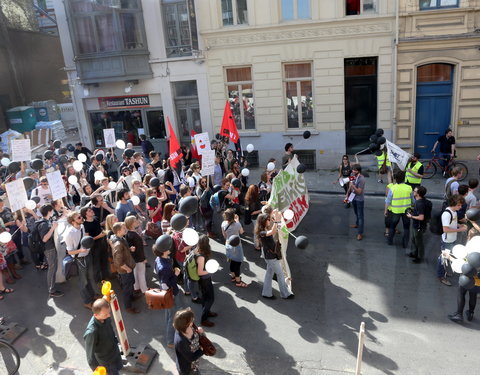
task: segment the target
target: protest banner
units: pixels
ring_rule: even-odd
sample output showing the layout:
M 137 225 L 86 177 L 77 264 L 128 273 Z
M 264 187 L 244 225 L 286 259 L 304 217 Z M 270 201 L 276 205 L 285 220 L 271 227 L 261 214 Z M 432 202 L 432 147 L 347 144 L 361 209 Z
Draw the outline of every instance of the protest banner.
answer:
M 403 171 L 404 171 L 408 162 L 412 155 L 408 153 L 395 144 L 387 140 L 386 145 L 388 153 L 388 158 L 390 162 L 397 164 L 399 168 Z
M 208 132 L 203 132 L 205 133 L 199 133 L 194 135 L 195 143 L 198 154 L 201 155 L 211 150 L 211 147 Z
M 202 161 L 201 172 L 202 176 L 207 176 L 212 175 L 214 174 L 215 164 L 215 150 L 206 150 L 202 155 Z
M 50 190 L 52 195 L 52 199 L 55 200 L 60 199 L 68 195 L 67 194 L 67 193 L 64 181 L 63 181 L 61 173 L 58 170 L 50 173 L 47 173 L 46 175 L 49 185 Z
M 114 148 L 116 147 L 115 130 L 114 128 L 106 128 L 108 129 L 103 129 L 104 134 L 105 146 L 107 148 Z
M 24 208 L 28 199 L 25 187 L 22 179 L 21 178 L 14 181 L 5 184 L 6 192 L 9 202 L 11 211 L 16 211 Z
M 27 161 L 31 160 L 31 148 L 30 139 L 12 139 L 11 142 L 12 161 Z

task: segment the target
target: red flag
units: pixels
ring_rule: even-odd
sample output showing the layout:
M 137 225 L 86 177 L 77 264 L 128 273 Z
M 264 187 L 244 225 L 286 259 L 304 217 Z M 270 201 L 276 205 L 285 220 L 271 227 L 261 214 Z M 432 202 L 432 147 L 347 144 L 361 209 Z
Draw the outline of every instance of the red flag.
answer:
M 170 165 L 174 168 L 176 168 L 178 163 L 181 159 L 183 155 L 182 151 L 179 144 L 178 140 L 173 129 L 168 116 L 167 115 L 167 120 L 169 133 L 170 137 L 169 146 L 169 153 Z
M 195 159 L 200 160 L 200 157 L 198 153 L 197 147 L 195 141 L 195 137 L 194 137 L 197 133 L 192 129 L 190 133 L 191 135 L 191 151 L 192 159 Z
M 232 114 L 230 104 L 227 99 L 226 103 L 220 132 L 221 136 L 225 136 L 229 137 L 234 144 L 238 143 L 240 138 L 238 132 L 236 124 Z

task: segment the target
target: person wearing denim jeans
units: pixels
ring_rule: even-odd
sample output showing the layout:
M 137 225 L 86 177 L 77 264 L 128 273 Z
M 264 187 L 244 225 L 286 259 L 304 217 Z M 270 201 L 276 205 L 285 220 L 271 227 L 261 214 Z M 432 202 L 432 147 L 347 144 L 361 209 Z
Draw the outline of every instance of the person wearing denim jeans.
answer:
M 364 197 L 365 177 L 361 173 L 362 169 L 359 164 L 354 164 L 352 167 L 352 174 L 355 179 L 349 183 L 349 187 L 347 191 L 345 199 L 349 201 L 349 197 L 353 194 L 352 204 L 356 218 L 356 223 L 350 227 L 358 229 L 357 240 L 362 240 L 364 231 Z
M 215 300 L 213 284 L 212 283 L 211 274 L 206 270 L 205 266 L 211 255 L 211 248 L 209 242 L 209 238 L 205 235 L 201 235 L 197 245 L 197 249 L 198 255 L 196 259 L 197 263 L 197 272 L 200 278 L 199 283 L 202 294 L 202 309 L 201 324 L 204 326 L 211 327 L 215 324 L 207 318 L 219 316 L 218 314 L 210 310 Z

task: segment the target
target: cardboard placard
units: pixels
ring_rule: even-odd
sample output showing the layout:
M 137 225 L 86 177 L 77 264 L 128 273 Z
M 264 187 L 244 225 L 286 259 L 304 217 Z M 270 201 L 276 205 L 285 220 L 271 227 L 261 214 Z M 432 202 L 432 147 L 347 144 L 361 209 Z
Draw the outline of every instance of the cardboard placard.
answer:
M 202 163 L 201 172 L 202 176 L 207 176 L 212 175 L 214 174 L 215 164 L 215 150 L 206 150 L 202 155 Z
M 105 147 L 109 148 L 113 148 L 116 147 L 116 143 L 115 130 L 114 128 L 109 128 L 107 129 L 103 129 L 104 134 L 105 146 Z
M 195 134 L 194 137 L 197 150 L 198 154 L 203 156 L 205 153 L 211 151 L 211 146 L 208 133 L 204 131 L 204 133 Z
M 32 159 L 31 154 L 31 144 L 30 139 L 12 139 L 11 141 L 11 145 L 12 161 L 28 161 Z
M 24 208 L 28 199 L 25 187 L 22 179 L 21 178 L 14 181 L 5 184 L 6 191 L 9 201 L 10 207 L 12 211 L 16 211 Z
M 67 194 L 67 193 L 64 181 L 63 181 L 61 173 L 58 170 L 50 173 L 47 173 L 46 175 L 49 185 L 50 190 L 52 195 L 52 199 L 55 200 L 60 199 L 68 195 Z

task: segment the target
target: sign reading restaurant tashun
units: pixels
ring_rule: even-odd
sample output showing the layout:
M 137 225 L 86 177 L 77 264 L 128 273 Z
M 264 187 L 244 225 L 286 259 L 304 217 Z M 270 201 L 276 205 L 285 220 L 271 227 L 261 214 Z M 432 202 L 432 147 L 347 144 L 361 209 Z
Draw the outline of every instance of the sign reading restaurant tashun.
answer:
M 135 95 L 133 96 L 129 96 L 107 97 L 102 97 L 98 98 L 99 105 L 101 109 L 110 108 L 129 108 L 148 107 L 150 106 L 149 97 L 148 95 Z

